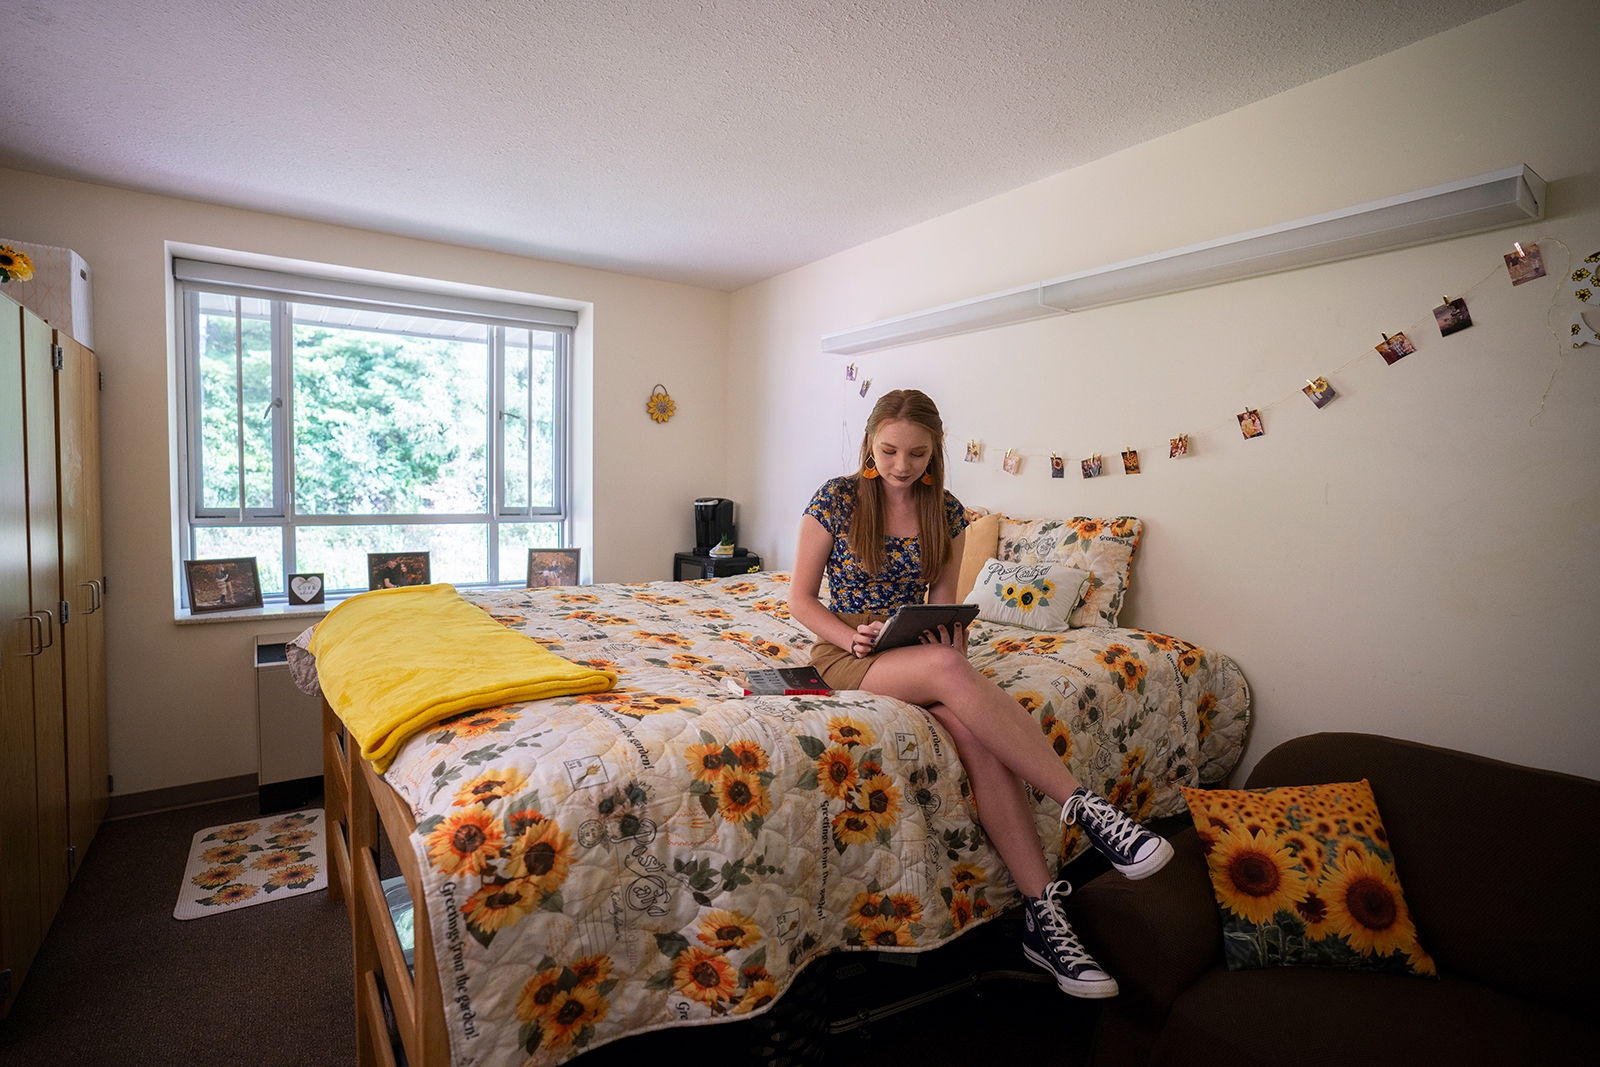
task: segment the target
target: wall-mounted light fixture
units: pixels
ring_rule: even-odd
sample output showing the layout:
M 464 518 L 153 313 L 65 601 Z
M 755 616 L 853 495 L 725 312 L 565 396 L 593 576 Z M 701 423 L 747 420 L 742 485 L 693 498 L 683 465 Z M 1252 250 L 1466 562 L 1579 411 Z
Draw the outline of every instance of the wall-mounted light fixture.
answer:
M 1543 218 L 1546 182 L 1525 165 L 1394 197 L 1126 261 L 845 330 L 822 337 L 822 350 L 829 353 L 855 354 L 1071 312 L 1423 244 Z

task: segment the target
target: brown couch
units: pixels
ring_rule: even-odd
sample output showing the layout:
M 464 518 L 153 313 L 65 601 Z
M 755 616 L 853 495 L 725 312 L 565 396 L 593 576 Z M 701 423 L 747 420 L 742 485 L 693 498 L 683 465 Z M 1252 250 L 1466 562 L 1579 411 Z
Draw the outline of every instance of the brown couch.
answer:
M 1201 845 L 1192 827 L 1174 835 L 1175 857 L 1158 875 L 1135 883 L 1110 873 L 1088 883 L 1068 900 L 1069 915 L 1087 947 L 1120 984 L 1121 995 L 1107 1003 L 1096 1028 L 1094 1064 L 1295 1065 L 1600 1063 L 1600 852 L 1594 822 L 1600 811 L 1600 782 L 1405 741 L 1364 734 L 1324 733 L 1297 738 L 1274 749 L 1252 770 L 1247 787 L 1370 780 L 1392 845 L 1398 874 L 1422 944 L 1438 963 L 1439 980 L 1304 966 L 1230 971 L 1223 964 L 1221 924 Z

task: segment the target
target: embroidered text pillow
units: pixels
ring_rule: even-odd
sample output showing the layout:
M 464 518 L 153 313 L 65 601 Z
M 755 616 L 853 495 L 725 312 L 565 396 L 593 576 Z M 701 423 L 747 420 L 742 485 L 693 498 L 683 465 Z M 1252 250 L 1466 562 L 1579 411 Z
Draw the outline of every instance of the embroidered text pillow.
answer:
M 1421 947 L 1394 868 L 1394 859 L 1369 783 L 1360 782 L 1253 790 L 1182 790 L 1206 852 L 1214 893 L 1222 911 L 1225 961 L 1230 970 L 1286 965 L 1323 966 L 1436 976 L 1435 962 Z
M 1068 629 L 1068 620 L 1089 582 L 1089 574 L 1061 565 L 1048 563 L 1035 565 L 1009 563 L 991 557 L 979 573 L 967 601 L 979 605 L 979 619 L 1047 631 L 1062 631 Z

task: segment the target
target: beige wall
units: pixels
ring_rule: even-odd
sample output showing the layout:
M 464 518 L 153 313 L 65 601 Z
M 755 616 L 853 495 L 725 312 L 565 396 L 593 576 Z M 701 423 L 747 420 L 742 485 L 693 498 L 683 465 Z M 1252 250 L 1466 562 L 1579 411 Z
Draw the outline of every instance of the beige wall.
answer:
M 1235 657 L 1253 683 L 1257 716 L 1242 769 L 1287 737 L 1330 728 L 1384 733 L 1600 777 L 1600 714 L 1587 680 L 1600 630 L 1600 348 L 1566 352 L 1544 323 L 1553 296 L 1575 309 L 1557 237 L 1581 257 L 1600 248 L 1600 112 L 1588 98 L 1600 29 L 1590 2 L 1535 0 L 1240 110 L 842 253 L 734 294 L 730 327 L 730 492 L 744 503 L 743 541 L 779 566 L 791 563 L 800 510 L 823 478 L 850 470 L 869 404 L 887 388 L 922 387 L 941 403 L 951 440 L 953 490 L 967 502 L 1021 516 L 1140 515 L 1148 525 L 1124 622 L 1180 635 Z M 1389 254 L 855 357 L 874 389 L 864 400 L 843 379 L 844 358 L 819 353 L 822 334 L 963 298 L 1520 164 L 1554 181 L 1545 222 Z M 1046 454 L 1115 456 L 1126 445 L 1141 447 L 1146 474 L 1049 480 Z M 1543 238 L 1553 277 L 1514 290 L 1497 266 L 1510 241 Z M 1475 328 L 1441 340 L 1429 309 L 1467 290 Z M 1389 368 L 1370 349 L 1383 331 L 1411 330 L 1420 351 Z M 1292 394 L 1265 412 L 1267 437 L 1245 443 L 1233 415 Z M 1294 389 L 1326 373 L 1343 395 L 1319 412 Z M 1180 431 L 1195 435 L 1192 457 L 1168 461 L 1166 439 Z M 998 470 L 1006 447 L 1031 455 L 1018 478 Z M 983 465 L 960 463 L 960 445 L 971 436 L 987 445 Z
M 94 330 L 107 384 L 102 398 L 111 762 L 119 795 L 255 772 L 256 761 L 252 651 L 254 635 L 300 628 L 283 620 L 179 626 L 173 622 L 173 507 L 170 437 L 171 306 L 167 294 L 166 242 L 178 242 L 526 292 L 588 304 L 578 340 L 592 351 L 593 390 L 577 397 L 593 421 L 591 531 L 581 531 L 597 581 L 669 579 L 670 553 L 692 543 L 691 497 L 724 490 L 723 409 L 728 296 L 723 293 L 571 266 L 9 171 L 0 169 L 0 237 L 70 247 L 83 255 L 94 271 Z M 664 382 L 678 403 L 678 415 L 663 427 L 648 420 L 642 404 L 656 381 Z

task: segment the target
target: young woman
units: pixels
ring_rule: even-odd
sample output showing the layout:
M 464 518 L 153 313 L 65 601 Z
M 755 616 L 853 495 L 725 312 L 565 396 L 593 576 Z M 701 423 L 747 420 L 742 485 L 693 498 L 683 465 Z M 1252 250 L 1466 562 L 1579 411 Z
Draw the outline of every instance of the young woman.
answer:
M 1089 839 L 1126 877 L 1141 878 L 1157 872 L 1173 854 L 1170 845 L 1079 784 L 1051 747 L 1028 712 L 968 662 L 966 631 L 925 633 L 921 644 L 874 653 L 873 644 L 887 614 L 906 603 L 954 603 L 967 520 L 961 503 L 944 488 L 945 458 L 943 423 L 933 402 L 918 390 L 897 390 L 881 396 L 868 419 L 858 475 L 832 479 L 819 489 L 802 518 L 790 599 L 791 615 L 818 637 L 811 660 L 832 689 L 864 689 L 925 707 L 952 736 L 981 808 L 983 826 L 1025 898 L 1024 955 L 1051 973 L 1064 993 L 1089 998 L 1114 997 L 1118 986 L 1087 954 L 1069 925 L 1059 902 L 1072 890 L 1064 879 L 1051 883 L 1023 780 L 1062 804 L 1062 822 L 1079 824 Z M 823 574 L 829 579 L 831 610 L 818 600 Z

